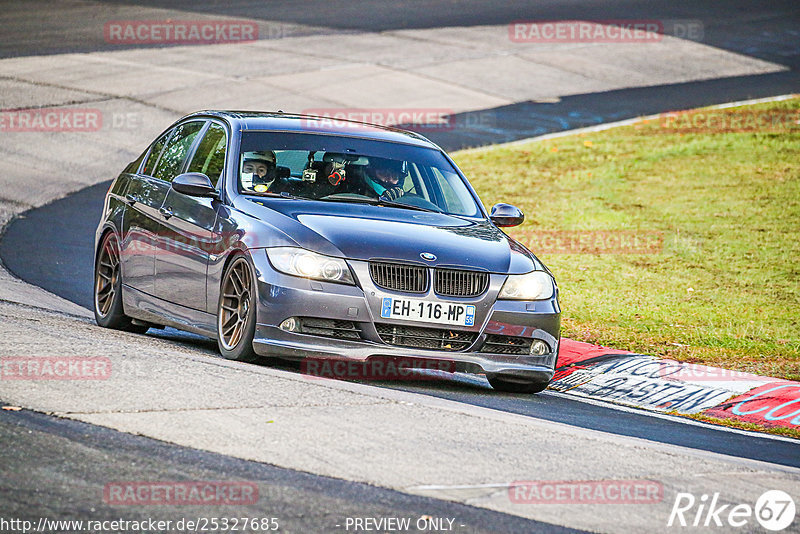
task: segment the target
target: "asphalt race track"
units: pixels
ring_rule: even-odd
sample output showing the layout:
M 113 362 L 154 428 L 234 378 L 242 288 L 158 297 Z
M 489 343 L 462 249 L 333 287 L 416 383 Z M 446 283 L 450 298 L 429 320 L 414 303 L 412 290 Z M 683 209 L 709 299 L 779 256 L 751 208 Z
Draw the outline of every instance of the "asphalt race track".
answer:
M 493 391 L 488 385 L 468 381 L 451 383 L 427 382 L 418 385 L 381 383 L 381 387 L 396 388 L 525 415 L 613 433 L 796 467 L 800 467 L 797 443 L 734 433 L 705 425 L 689 424 L 674 418 L 658 419 L 648 415 L 599 406 L 549 393 L 535 396 L 504 394 Z M 28 213 L 9 224 L 0 245 L 0 256 L 11 271 L 25 279 L 91 310 L 93 237 L 97 221 L 91 215 L 99 213 L 108 184 L 102 183 Z M 208 343 L 194 335 L 171 329 L 163 331 L 151 330 L 152 335 L 208 347 Z M 67 239 L 62 233 L 46 231 L 68 220 L 72 222 L 74 231 Z M 34 235 L 36 247 L 30 245 Z
M 97 488 L 102 488 L 107 481 L 107 472 L 114 472 L 121 478 L 163 480 L 178 476 L 187 480 L 219 480 L 234 478 L 256 482 L 262 498 L 244 512 L 230 507 L 219 514 L 255 517 L 279 517 L 281 529 L 291 532 L 339 531 L 347 517 L 373 517 L 424 516 L 458 518 L 459 524 L 471 532 L 533 532 L 566 533 L 580 531 L 434 499 L 410 495 L 381 488 L 313 475 L 166 444 L 154 440 L 28 412 L 18 413 L 1 412 L 0 417 L 0 445 L 6 451 L 28 451 L 24 458 L 4 452 L 4 479 L 16 487 L 15 498 L 3 503 L 3 515 L 34 521 L 43 516 L 51 518 L 66 517 L 81 510 L 94 520 L 141 519 L 142 510 L 120 511 L 119 507 L 97 505 Z M 168 507 L 152 506 L 146 513 L 155 520 L 178 520 L 182 517 L 192 517 L 201 507 L 191 507 L 183 514 Z M 45 505 L 36 496 L 44 486 L 51 488 Z M 26 466 L 39 465 L 33 477 Z M 53 488 L 52 480 L 64 480 Z M 59 455 L 52 454 L 55 445 Z M 121 471 L 119 465 L 130 465 Z
M 452 2 L 437 0 L 398 2 L 391 0 L 344 0 L 337 2 L 336 9 L 323 9 L 326 3 L 299 3 L 292 0 L 280 0 L 263 3 L 241 0 L 222 2 L 203 0 L 149 0 L 134 2 L 118 0 L 104 2 L 84 10 L 59 6 L 57 2 L 43 2 L 35 17 L 28 17 L 25 4 L 6 1 L 1 3 L 12 27 L 3 27 L 5 38 L 0 45 L 0 57 L 5 57 L 117 49 L 117 45 L 109 45 L 100 35 L 86 31 L 96 19 L 114 18 L 106 15 L 119 13 L 121 8 L 166 8 L 210 15 L 220 15 L 307 25 L 318 28 L 317 32 L 336 30 L 380 31 L 445 27 L 465 27 L 507 23 L 519 20 L 560 20 L 691 19 L 704 22 L 703 41 L 713 46 L 743 53 L 785 65 L 793 69 L 800 67 L 799 43 L 796 36 L 797 20 L 796 2 L 788 0 L 759 3 L 746 0 L 730 0 L 723 6 L 716 2 L 691 2 L 619 0 L 583 2 L 572 0 L 550 0 L 533 3 L 527 0 L 510 0 L 503 2 L 488 2 L 484 0 L 464 0 L 454 10 Z M 53 29 L 46 33 L 32 33 L 30 29 L 43 26 Z M 727 95 L 708 95 L 723 98 Z
M 454 119 L 467 127 L 425 134 L 448 151 L 503 142 L 674 110 L 800 92 L 800 13 L 795 0 L 766 3 L 759 16 L 749 16 L 753 2 L 692 2 L 613 0 L 608 2 L 532 1 L 491 2 L 468 0 L 454 10 L 452 1 L 432 0 L 417 2 L 344 0 L 334 9 L 314 8 L 289 0 L 268 3 L 154 0 L 139 2 L 103 2 L 84 9 L 65 9 L 49 1 L 40 18 L 29 17 L 22 3 L 0 2 L 0 58 L 117 50 L 89 31 L 93 19 L 113 19 L 119 12 L 132 19 L 139 9 L 173 9 L 214 16 L 242 17 L 302 25 L 300 32 L 312 36 L 327 31 L 377 31 L 505 24 L 515 20 L 598 19 L 689 19 L 702 21 L 705 28 L 704 44 L 784 66 L 784 71 L 623 89 L 566 96 L 552 102 L 527 101 L 460 113 Z M 96 488 L 107 482 L 109 471 L 122 480 L 220 480 L 231 477 L 257 481 L 267 497 L 245 511 L 251 517 L 280 516 L 287 532 L 341 531 L 343 518 L 358 516 L 456 517 L 468 532 L 578 532 L 560 526 L 481 508 L 293 470 L 178 446 L 85 423 L 25 411 L 0 414 L 0 449 L 0 471 L 17 492 L 0 493 L 0 516 L 33 518 L 83 513 L 97 519 L 141 516 L 142 510 L 122 511 L 117 507 L 97 507 Z M 800 469 L 800 449 L 795 441 L 721 428 L 675 417 L 660 416 L 549 392 L 534 396 L 495 393 L 482 378 L 460 376 L 448 381 L 371 382 L 374 387 L 409 392 L 590 430 Z M 0 234 L 0 262 L 17 277 L 91 310 L 93 239 L 108 182 L 103 182 L 15 217 Z M 216 350 L 213 342 L 168 328 L 148 334 L 206 354 Z M 147 509 L 152 518 L 176 519 L 176 510 Z M 33 32 L 40 24 L 54 31 Z M 70 233 L 53 231 L 68 224 Z M 290 363 L 278 368 L 298 372 Z M 46 486 L 49 492 L 44 499 L 39 489 Z

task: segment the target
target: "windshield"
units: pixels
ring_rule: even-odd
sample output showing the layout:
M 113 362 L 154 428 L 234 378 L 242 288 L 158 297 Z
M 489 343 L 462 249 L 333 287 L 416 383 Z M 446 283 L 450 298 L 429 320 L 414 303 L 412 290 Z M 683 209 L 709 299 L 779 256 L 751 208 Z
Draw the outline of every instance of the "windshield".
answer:
M 400 144 L 326 135 L 256 132 L 244 132 L 242 140 L 239 161 L 239 191 L 246 194 L 273 196 L 280 195 L 314 200 L 361 203 L 368 202 L 402 208 L 421 209 L 461 216 L 480 216 L 480 210 L 469 189 L 447 159 L 437 150 Z

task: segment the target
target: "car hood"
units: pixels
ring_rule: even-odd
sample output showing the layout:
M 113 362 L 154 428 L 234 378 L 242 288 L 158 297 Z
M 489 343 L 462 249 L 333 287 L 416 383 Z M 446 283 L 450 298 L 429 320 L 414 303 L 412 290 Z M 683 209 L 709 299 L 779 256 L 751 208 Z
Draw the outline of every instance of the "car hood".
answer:
M 275 211 L 290 219 L 279 225 L 299 246 L 325 254 L 332 254 L 331 244 L 344 258 L 362 260 L 388 260 L 423 263 L 433 266 L 479 269 L 497 273 L 523 273 L 544 268 L 527 249 L 507 236 L 487 220 L 462 218 L 443 214 L 363 204 L 310 202 L 298 200 L 275 200 L 259 203 L 274 212 L 268 217 L 274 220 Z M 422 260 L 421 253 L 433 254 L 436 258 L 431 261 Z

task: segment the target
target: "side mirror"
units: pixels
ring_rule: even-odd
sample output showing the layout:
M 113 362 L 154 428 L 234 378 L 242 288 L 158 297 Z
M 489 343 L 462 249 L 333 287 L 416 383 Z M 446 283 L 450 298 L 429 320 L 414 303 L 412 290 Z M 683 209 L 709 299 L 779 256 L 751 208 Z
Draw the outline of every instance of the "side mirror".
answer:
M 178 175 L 171 183 L 171 188 L 178 192 L 189 196 L 211 198 L 218 198 L 219 194 L 208 177 L 202 173 L 191 172 Z
M 498 203 L 492 207 L 490 218 L 495 225 L 499 227 L 511 227 L 520 225 L 524 220 L 524 214 L 520 209 L 512 205 L 503 203 Z

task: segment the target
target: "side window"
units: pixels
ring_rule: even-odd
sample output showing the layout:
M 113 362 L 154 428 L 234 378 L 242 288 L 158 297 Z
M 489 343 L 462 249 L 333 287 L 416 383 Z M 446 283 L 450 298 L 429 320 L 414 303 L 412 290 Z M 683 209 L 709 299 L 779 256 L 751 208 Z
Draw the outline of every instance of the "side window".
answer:
M 153 144 L 150 153 L 142 170 L 142 174 L 151 175 L 166 142 L 173 130 L 166 133 Z
M 227 142 L 227 138 L 224 127 L 212 122 L 203 139 L 200 143 L 190 164 L 187 172 L 199 172 L 208 176 L 212 183 L 216 186 L 219 179 L 224 168 Z
M 204 121 L 193 121 L 178 126 L 164 148 L 163 153 L 152 175 L 157 178 L 167 181 L 171 181 L 181 170 L 188 151 L 191 147 L 196 137 L 204 125 Z
M 140 154 L 138 158 L 127 165 L 123 172 L 128 173 L 137 173 L 142 161 L 147 153 L 146 149 L 142 154 Z
M 437 168 L 433 167 L 432 170 L 435 177 L 438 183 L 446 204 L 446 209 L 452 213 L 463 214 L 465 210 L 464 205 L 459 197 L 459 195 L 453 188 L 449 181 Z M 457 176 L 453 175 L 457 180 Z M 466 191 L 462 193 L 463 195 Z
M 413 193 L 427 200 L 435 203 L 435 200 L 433 200 L 427 190 L 426 185 L 421 172 L 416 163 L 411 163 L 409 166 L 410 181 L 412 186 L 409 190 L 407 181 L 404 187 L 407 193 Z

